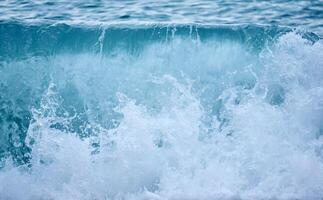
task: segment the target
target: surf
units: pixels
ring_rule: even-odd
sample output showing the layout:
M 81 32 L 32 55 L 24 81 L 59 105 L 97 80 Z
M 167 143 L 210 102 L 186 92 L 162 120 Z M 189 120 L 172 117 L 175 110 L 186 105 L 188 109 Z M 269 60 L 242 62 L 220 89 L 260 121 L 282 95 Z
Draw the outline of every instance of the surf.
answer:
M 0 193 L 4 199 L 224 199 L 276 198 L 283 199 L 319 199 L 323 194 L 322 128 L 323 109 L 322 105 L 323 91 L 321 78 L 323 74 L 322 41 L 318 35 L 277 26 L 215 26 L 183 25 L 103 26 L 85 27 L 62 24 L 52 25 L 28 25 L 21 23 L 0 23 L 0 94 L 0 129 L 2 133 L 0 140 Z

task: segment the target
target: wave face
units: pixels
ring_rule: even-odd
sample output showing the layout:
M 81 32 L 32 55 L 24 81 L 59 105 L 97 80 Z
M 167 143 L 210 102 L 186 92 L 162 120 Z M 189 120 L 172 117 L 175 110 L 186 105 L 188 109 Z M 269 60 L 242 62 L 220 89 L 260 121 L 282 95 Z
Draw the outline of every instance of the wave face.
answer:
M 9 22 L 0 24 L 0 199 L 234 199 L 320 199 L 323 195 L 323 50 L 323 44 L 319 37 L 311 33 L 301 33 L 277 27 L 243 26 L 137 26 L 89 27 L 61 25 L 29 25 Z

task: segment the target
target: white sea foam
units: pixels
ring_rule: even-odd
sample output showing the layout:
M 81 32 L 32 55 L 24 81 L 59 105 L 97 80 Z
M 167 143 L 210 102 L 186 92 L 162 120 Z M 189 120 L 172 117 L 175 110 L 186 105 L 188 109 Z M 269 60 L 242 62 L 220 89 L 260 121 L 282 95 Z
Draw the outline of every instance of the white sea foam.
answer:
M 249 51 L 241 44 L 228 41 L 220 44 L 215 42 L 200 43 L 179 39 L 167 44 L 153 44 L 148 47 L 138 56 L 132 56 L 124 52 L 119 52 L 117 56 L 63 55 L 52 58 L 48 62 L 51 72 L 51 84 L 44 93 L 39 108 L 33 108 L 33 119 L 28 131 L 27 141 L 32 149 L 31 168 L 13 167 L 9 162 L 0 172 L 0 194 L 2 199 L 240 199 L 320 199 L 323 195 L 323 139 L 322 135 L 323 103 L 323 61 L 322 56 L 323 48 L 321 40 L 312 45 L 293 32 L 279 38 L 277 42 L 260 53 Z M 58 111 L 63 104 L 72 105 L 77 104 L 73 90 L 77 91 L 77 99 L 81 99 L 88 121 L 86 129 L 91 131 L 91 136 L 80 138 L 76 132 L 69 132 L 67 128 L 55 128 L 55 124 L 69 125 L 75 116 L 69 114 L 61 115 Z M 73 103 L 67 102 L 70 97 Z

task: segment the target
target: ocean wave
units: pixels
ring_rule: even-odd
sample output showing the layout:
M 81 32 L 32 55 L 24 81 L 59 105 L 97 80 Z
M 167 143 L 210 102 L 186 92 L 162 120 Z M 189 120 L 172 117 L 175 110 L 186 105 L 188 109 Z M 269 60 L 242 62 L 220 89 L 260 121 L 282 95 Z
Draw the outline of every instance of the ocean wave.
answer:
M 211 40 L 220 42 L 228 40 L 238 42 L 255 49 L 260 50 L 266 45 L 285 33 L 294 31 L 288 27 L 244 25 L 236 26 L 229 25 L 225 26 L 187 25 L 164 25 L 160 24 L 142 25 L 130 25 L 90 26 L 73 26 L 65 24 L 47 25 L 32 25 L 16 22 L 0 22 L 0 29 L 0 60 L 27 58 L 33 56 L 49 56 L 64 53 L 88 52 L 93 53 L 114 53 L 120 49 L 135 53 L 143 49 L 145 45 L 157 42 L 166 42 L 170 41 L 175 37 L 180 37 L 192 40 L 199 40 L 202 42 Z M 303 37 L 314 42 L 321 38 L 317 35 L 310 32 L 302 32 Z
M 322 137 L 323 101 L 323 78 L 322 40 L 314 33 L 301 33 L 282 27 L 240 26 L 203 27 L 186 25 L 181 26 L 105 27 L 77 27 L 65 25 L 43 26 L 31 26 L 15 23 L 1 23 L 0 28 L 1 39 L 0 44 L 0 132 L 0 155 L 1 159 L 0 182 L 0 197 L 4 199 L 238 199 L 270 198 L 289 199 L 320 199 L 323 195 L 323 142 Z

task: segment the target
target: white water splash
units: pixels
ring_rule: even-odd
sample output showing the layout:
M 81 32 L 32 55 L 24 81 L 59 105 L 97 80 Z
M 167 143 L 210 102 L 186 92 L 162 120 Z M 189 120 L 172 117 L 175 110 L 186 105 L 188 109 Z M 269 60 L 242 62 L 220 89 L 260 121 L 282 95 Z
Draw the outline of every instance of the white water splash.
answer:
M 28 131 L 29 140 L 35 140 L 32 146 L 32 168 L 28 169 L 14 167 L 9 164 L 0 171 L 0 193 L 2 199 L 240 199 L 320 199 L 323 195 L 322 125 L 323 113 L 323 88 L 322 79 L 323 75 L 322 42 L 311 44 L 294 33 L 283 35 L 274 45 L 255 56 L 239 44 L 231 43 L 223 44 L 201 43 L 197 46 L 185 40 L 175 40 L 172 45 L 161 44 L 151 45 L 140 57 L 132 57 L 121 52 L 118 56 L 99 61 L 90 55 L 59 56 L 50 61 L 53 70 L 53 82 L 43 96 L 40 108 L 34 110 L 33 119 Z M 86 112 L 93 135 L 81 139 L 76 134 L 53 128 L 53 123 L 70 123 L 69 117 L 56 116 L 61 102 L 59 90 L 69 83 L 70 74 L 74 75 L 72 81 L 87 107 Z M 104 121 L 121 115 L 118 126 L 107 128 Z M 92 144 L 94 140 L 99 146 L 94 153 Z M 220 102 L 221 107 L 217 110 L 211 106 Z M 116 106 L 111 106 L 111 99 L 114 99 Z M 102 119 L 98 120 L 98 111 Z

